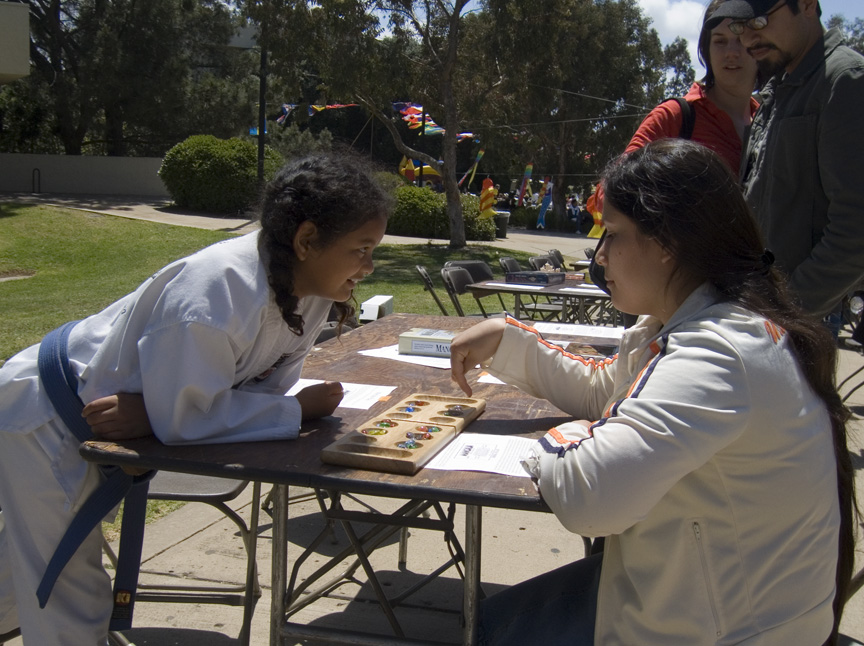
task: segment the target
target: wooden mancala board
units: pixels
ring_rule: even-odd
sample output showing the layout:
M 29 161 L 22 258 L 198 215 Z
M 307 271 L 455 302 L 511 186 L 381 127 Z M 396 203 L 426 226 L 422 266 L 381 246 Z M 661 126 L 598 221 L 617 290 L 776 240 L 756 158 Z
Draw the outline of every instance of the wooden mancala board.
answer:
M 485 410 L 486 402 L 482 399 L 454 397 L 416 393 L 401 400 L 397 404 L 322 450 L 321 459 L 326 463 L 363 469 L 408 475 L 412 475 L 418 471 L 459 433 Z

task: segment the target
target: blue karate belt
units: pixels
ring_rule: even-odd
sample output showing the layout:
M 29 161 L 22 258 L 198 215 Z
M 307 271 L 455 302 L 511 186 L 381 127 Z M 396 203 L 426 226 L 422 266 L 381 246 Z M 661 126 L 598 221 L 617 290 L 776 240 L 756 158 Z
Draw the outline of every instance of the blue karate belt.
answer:
M 117 466 L 99 466 L 105 479 L 81 507 L 60 541 L 47 567 L 37 591 L 40 608 L 44 608 L 62 570 L 92 530 L 125 498 L 118 562 L 114 585 L 114 607 L 109 630 L 127 630 L 131 627 L 140 563 L 149 480 L 155 475 L 155 470 L 139 476 L 131 476 Z M 67 348 L 69 333 L 77 322 L 70 322 L 50 332 L 41 342 L 38 355 L 38 368 L 43 387 L 62 421 L 81 443 L 95 437 L 82 414 L 84 406 L 77 393 L 77 378 L 69 363 Z

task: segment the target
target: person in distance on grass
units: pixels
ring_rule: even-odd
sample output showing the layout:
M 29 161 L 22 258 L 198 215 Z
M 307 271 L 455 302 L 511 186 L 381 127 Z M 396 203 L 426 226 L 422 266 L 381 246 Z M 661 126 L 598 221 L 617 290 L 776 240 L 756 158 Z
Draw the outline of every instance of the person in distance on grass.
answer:
M 479 364 L 501 380 L 550 401 L 576 419 L 549 431 L 524 461 L 546 502 L 567 529 L 583 536 L 606 537 L 603 551 L 492 596 L 481 605 L 480 644 L 527 644 L 691 646 L 787 644 L 821 646 L 835 637 L 852 571 L 855 527 L 854 476 L 846 441 L 847 413 L 834 387 L 836 348 L 828 329 L 793 305 L 729 166 L 707 148 L 681 139 L 661 139 L 614 161 L 604 175 L 606 237 L 596 256 L 605 270 L 615 307 L 641 316 L 623 335 L 618 355 L 602 360 L 579 357 L 541 339 L 534 329 L 514 319 L 489 319 L 458 335 L 451 345 L 452 379 L 470 394 L 466 373 Z
M 384 236 L 391 200 L 359 159 L 332 154 L 317 154 L 287 164 L 265 189 L 260 215 L 261 231 L 216 244 L 166 266 L 131 294 L 71 327 L 66 344 L 71 385 L 67 387 L 84 416 L 101 437 L 134 437 L 152 432 L 166 444 L 213 443 L 297 438 L 302 420 L 331 414 L 342 399 L 341 383 L 324 383 L 305 389 L 292 398 L 283 395 L 298 380 L 304 360 L 334 305 L 345 320 L 353 311 L 349 301 L 357 284 L 373 271 L 372 252 Z M 47 340 L 12 357 L 0 370 L 0 539 L 0 636 L 20 626 L 26 646 L 105 644 L 112 607 L 111 583 L 101 564 L 101 533 L 97 524 L 60 572 L 42 609 L 36 595 L 48 563 L 79 508 L 100 485 L 101 469 L 78 456 L 79 439 L 48 393 L 54 374 L 39 371 L 39 350 Z

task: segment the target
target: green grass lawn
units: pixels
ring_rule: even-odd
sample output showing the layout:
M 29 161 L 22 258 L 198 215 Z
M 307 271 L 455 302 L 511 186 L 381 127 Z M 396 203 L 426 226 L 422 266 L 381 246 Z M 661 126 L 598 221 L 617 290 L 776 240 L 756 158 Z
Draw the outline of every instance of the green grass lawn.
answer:
M 21 349 L 39 341 L 44 334 L 66 321 L 80 319 L 98 311 L 125 294 L 134 290 L 144 279 L 169 262 L 231 235 L 226 233 L 179 227 L 49 207 L 39 207 L 2 203 L 0 207 L 0 278 L 28 275 L 26 279 L 0 281 L 0 303 L 2 307 L 0 331 L 0 360 L 6 359 Z
M 143 280 L 168 263 L 233 234 L 175 226 L 58 208 L 0 203 L 0 278 L 30 276 L 24 279 L 0 281 L 0 303 L 2 307 L 2 325 L 0 329 L 0 360 L 5 360 L 22 349 L 39 341 L 44 334 L 68 320 L 80 319 L 98 311 L 125 294 L 134 290 Z M 439 270 L 448 259 L 483 259 L 499 274 L 498 255 L 508 255 L 518 258 L 525 267 L 530 254 L 477 245 L 453 252 L 443 243 L 418 245 L 381 245 L 375 252 L 375 272 L 358 287 L 356 295 L 358 304 L 376 294 L 393 295 L 395 311 L 423 314 L 441 314 L 432 297 L 424 291 L 415 265 L 425 265 L 448 311 L 454 314 L 441 281 Z M 465 296 L 462 300 L 467 313 L 480 313 L 472 298 Z

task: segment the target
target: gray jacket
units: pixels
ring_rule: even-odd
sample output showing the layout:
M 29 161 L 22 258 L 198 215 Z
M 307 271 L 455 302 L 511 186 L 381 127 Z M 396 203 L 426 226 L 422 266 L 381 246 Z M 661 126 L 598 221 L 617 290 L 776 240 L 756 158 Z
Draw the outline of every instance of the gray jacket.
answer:
M 864 57 L 844 45 L 839 31 L 833 28 L 815 45 L 792 73 L 772 77 L 763 92 L 763 103 L 752 124 L 741 172 L 747 198 L 759 222 L 768 246 L 776 256 L 778 267 L 789 275 L 789 285 L 807 311 L 821 315 L 828 313 L 864 276 L 864 78 Z

